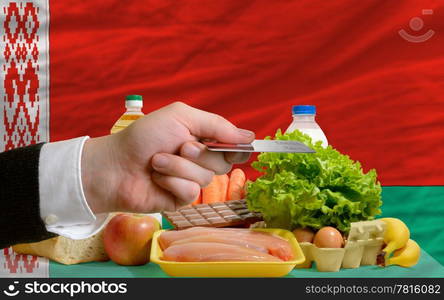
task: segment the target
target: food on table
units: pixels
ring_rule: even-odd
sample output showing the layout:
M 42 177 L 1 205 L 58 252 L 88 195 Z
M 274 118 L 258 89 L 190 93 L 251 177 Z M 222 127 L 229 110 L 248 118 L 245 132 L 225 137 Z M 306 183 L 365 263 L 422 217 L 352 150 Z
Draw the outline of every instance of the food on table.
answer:
M 355 162 L 331 147 L 323 148 L 319 142 L 314 144 L 309 136 L 304 134 L 297 130 L 291 133 L 283 134 L 279 130 L 274 137 L 278 140 L 296 140 L 305 144 L 317 152 L 305 154 L 297 153 L 261 153 L 252 165 L 257 170 L 264 174 L 255 181 L 247 183 L 247 202 L 250 210 L 261 212 L 268 227 L 292 229 L 299 227 L 308 227 L 319 229 L 325 226 L 332 226 L 343 232 L 349 232 L 351 222 L 370 220 L 380 213 L 381 199 L 381 187 L 375 170 L 364 173 L 359 162 Z
M 236 245 L 220 243 L 204 242 L 188 243 L 176 245 L 172 245 L 164 251 L 162 259 L 167 261 L 188 262 L 206 262 L 229 261 L 244 261 L 267 262 L 283 262 L 278 258 L 269 254 L 252 249 Z
M 377 256 L 384 241 L 385 263 L 409 266 L 416 263 L 419 258 L 420 248 L 416 243 L 409 241 L 410 235 L 407 227 L 400 219 L 388 218 L 372 221 L 380 212 L 381 200 L 381 187 L 375 170 L 364 173 L 360 163 L 352 160 L 346 155 L 341 154 L 330 146 L 323 148 L 320 142 L 313 143 L 311 138 L 297 130 L 290 133 L 282 134 L 279 129 L 275 136 L 275 140 L 297 140 L 314 149 L 316 153 L 305 154 L 297 153 L 261 153 L 252 165 L 257 170 L 264 174 L 254 182 L 247 182 L 247 203 L 250 210 L 261 213 L 267 226 L 292 230 L 299 241 L 304 241 L 303 250 L 309 258 L 302 266 L 309 267 L 312 260 L 316 261 L 319 271 L 337 270 L 341 267 L 350 268 L 375 264 Z M 303 227 L 318 230 L 312 239 L 310 232 L 303 231 Z
M 388 258 L 385 264 L 386 266 L 391 265 L 397 265 L 405 267 L 410 267 L 416 265 L 419 260 L 421 251 L 419 245 L 413 240 L 409 239 L 404 247 L 399 249 L 394 252 L 392 257 Z
M 385 252 L 385 259 L 387 263 L 387 260 L 394 251 L 403 247 L 406 245 L 410 237 L 410 232 L 408 228 L 405 223 L 398 219 L 394 218 L 383 218 L 379 219 L 385 223 L 386 223 L 386 230 L 384 236 L 384 242 L 387 246 L 381 251 Z
M 296 266 L 298 268 L 311 268 L 314 261 L 318 271 L 325 272 L 336 272 L 343 268 L 357 268 L 362 265 L 375 265 L 377 262 L 377 257 L 381 250 L 383 244 L 385 227 L 386 227 L 384 222 L 378 219 L 370 221 L 351 222 L 350 230 L 347 234 L 347 239 L 343 242 L 343 247 L 333 248 L 329 245 L 325 248 L 320 248 L 321 245 L 317 245 L 307 242 L 299 244 L 306 259 L 303 263 Z M 341 233 L 335 233 L 339 241 Z
M 88 262 L 97 261 L 106 261 L 110 259 L 105 251 L 102 239 L 102 230 L 100 232 L 86 239 L 76 240 L 61 236 L 54 237 L 43 241 L 32 243 L 19 244 L 12 246 L 14 251 L 19 254 L 27 254 L 45 257 L 62 264 L 68 265 Z
M 321 248 L 340 248 L 342 247 L 344 242 L 343 239 L 342 235 L 337 229 L 330 226 L 327 226 L 322 228 L 315 234 L 313 242 L 316 247 Z
M 240 200 L 244 198 L 245 190 L 246 175 L 245 174 L 242 169 L 236 168 L 231 173 L 229 181 L 227 196 L 227 200 Z
M 212 180 L 210 184 L 202 189 L 202 203 L 213 203 L 222 202 L 226 201 L 227 197 L 227 192 L 228 188 L 229 178 L 227 174 L 221 175 L 214 175 Z
M 183 229 L 198 226 L 223 227 L 247 226 L 262 220 L 262 217 L 260 213 L 252 212 L 248 210 L 245 200 L 234 200 L 219 203 L 201 204 L 194 206 L 181 208 L 177 211 L 165 212 L 162 213 L 165 218 L 177 229 Z
M 229 177 L 227 174 L 221 175 L 215 175 L 209 185 L 201 189 L 201 193 L 200 197 L 193 202 L 192 205 L 195 205 L 203 203 L 215 203 L 227 201 L 232 200 L 240 200 L 244 198 L 245 194 L 245 190 L 246 176 L 242 169 L 237 168 L 232 170 L 232 171 Z
M 296 238 L 296 239 L 299 243 L 303 242 L 307 242 L 311 243 L 313 242 L 314 234 L 313 230 L 307 227 L 303 228 L 296 228 L 293 232 Z
M 122 265 L 139 265 L 147 263 L 149 259 L 150 250 L 151 246 L 151 242 L 154 232 L 160 229 L 160 224 L 154 217 L 140 214 L 131 214 L 123 213 L 114 216 L 106 226 L 103 235 L 103 240 L 106 252 L 115 263 Z
M 384 236 L 384 242 L 386 245 L 382 250 L 384 257 L 384 262 L 381 264 L 386 266 L 391 265 L 397 265 L 405 267 L 410 267 L 416 264 L 419 260 L 421 251 L 419 246 L 415 241 L 410 239 L 410 231 L 404 222 L 396 218 L 384 218 L 380 219 L 386 224 L 386 230 Z
M 232 228 L 220 228 L 198 227 L 194 227 L 184 230 L 163 232 L 158 239 L 160 245 L 162 249 L 167 249 L 172 246 L 195 243 L 206 243 L 227 244 L 241 247 L 251 249 L 256 251 L 273 255 L 285 261 L 291 260 L 293 257 L 292 249 L 288 241 L 280 237 L 268 233 L 246 229 Z

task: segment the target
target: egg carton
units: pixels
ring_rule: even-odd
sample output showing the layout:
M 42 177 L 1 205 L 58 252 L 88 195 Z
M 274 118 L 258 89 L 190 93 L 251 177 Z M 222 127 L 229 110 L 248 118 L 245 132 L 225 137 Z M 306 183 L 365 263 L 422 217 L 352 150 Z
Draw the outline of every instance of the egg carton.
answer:
M 386 226 L 384 222 L 379 220 L 352 222 L 350 232 L 343 248 L 317 248 L 314 244 L 307 242 L 303 242 L 299 243 L 306 259 L 302 264 L 296 266 L 296 268 L 310 268 L 313 261 L 316 263 L 317 270 L 321 272 L 336 272 L 343 268 L 357 268 L 362 265 L 375 265 L 377 257 L 381 249 L 383 242 L 384 234 Z

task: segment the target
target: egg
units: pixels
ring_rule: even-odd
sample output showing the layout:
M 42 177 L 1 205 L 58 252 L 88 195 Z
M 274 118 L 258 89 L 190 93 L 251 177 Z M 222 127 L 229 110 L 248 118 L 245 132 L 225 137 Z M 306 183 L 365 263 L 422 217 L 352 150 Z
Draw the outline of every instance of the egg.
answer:
M 340 248 L 342 247 L 344 242 L 343 239 L 342 234 L 337 229 L 333 227 L 328 226 L 322 228 L 315 234 L 314 239 L 314 245 L 319 248 Z
M 309 228 L 296 228 L 293 232 L 294 235 L 299 243 L 302 242 L 307 242 L 311 243 L 313 242 L 314 232 Z

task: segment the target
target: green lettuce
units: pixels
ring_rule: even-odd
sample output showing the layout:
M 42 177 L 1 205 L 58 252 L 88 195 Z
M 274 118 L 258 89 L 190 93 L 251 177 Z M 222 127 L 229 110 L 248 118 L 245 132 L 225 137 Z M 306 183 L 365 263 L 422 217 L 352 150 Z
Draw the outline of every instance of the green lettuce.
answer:
M 258 160 L 252 163 L 252 167 L 264 174 L 255 181 L 247 183 L 247 203 L 250 210 L 261 212 L 268 226 L 292 230 L 297 227 L 310 227 L 316 229 L 326 226 L 332 226 L 343 232 L 349 232 L 351 222 L 375 219 L 373 218 L 381 212 L 381 187 L 374 169 L 364 174 L 360 163 L 351 160 L 349 156 L 340 153 L 331 146 L 323 148 L 320 142 L 313 143 L 310 137 L 297 130 L 283 135 L 279 129 L 275 136 L 276 140 L 297 140 L 317 151 L 313 154 L 287 153 L 263 153 L 258 156 Z

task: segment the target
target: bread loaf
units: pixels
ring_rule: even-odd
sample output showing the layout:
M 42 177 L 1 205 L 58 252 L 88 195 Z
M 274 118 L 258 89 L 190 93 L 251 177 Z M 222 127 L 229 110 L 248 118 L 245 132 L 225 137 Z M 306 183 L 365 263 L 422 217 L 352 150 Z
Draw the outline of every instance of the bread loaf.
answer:
M 15 245 L 12 247 L 14 251 L 20 254 L 28 254 L 46 257 L 54 261 L 67 265 L 95 261 L 107 261 L 109 258 L 105 251 L 102 239 L 102 235 L 103 231 L 102 231 L 86 239 L 79 240 L 75 240 L 61 236 L 34 243 L 20 244 Z

